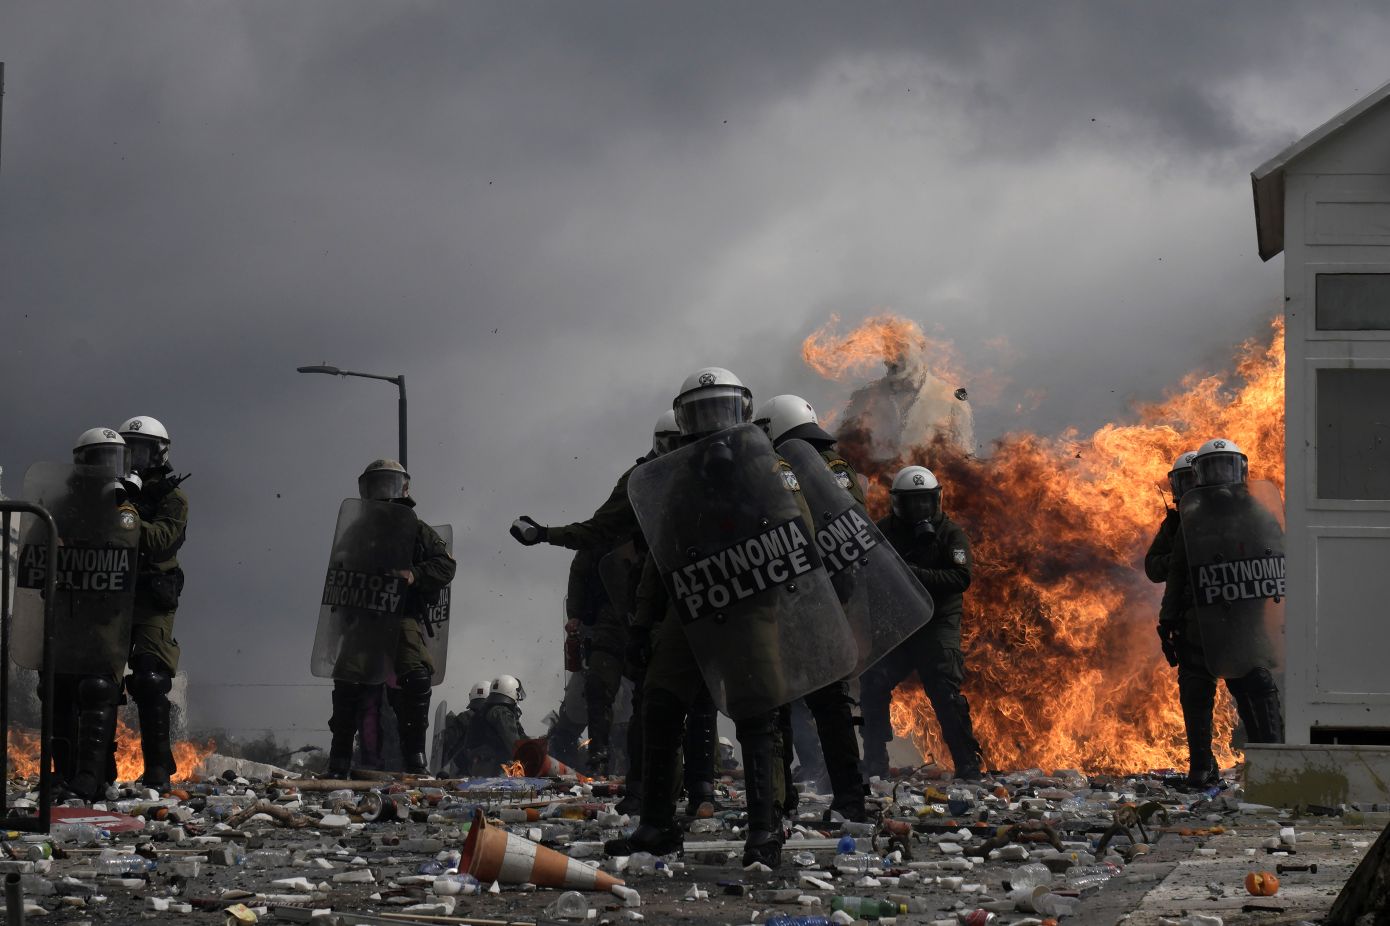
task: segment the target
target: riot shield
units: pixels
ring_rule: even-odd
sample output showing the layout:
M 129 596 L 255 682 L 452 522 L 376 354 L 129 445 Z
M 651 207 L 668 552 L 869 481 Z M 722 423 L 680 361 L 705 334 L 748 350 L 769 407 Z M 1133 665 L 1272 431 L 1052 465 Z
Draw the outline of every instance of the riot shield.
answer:
M 421 629 L 434 669 L 431 679 L 431 686 L 438 686 L 444 681 L 447 663 L 450 623 L 451 586 L 444 586 L 434 603 L 425 607 L 421 619 L 422 625 Z M 450 524 L 432 526 L 445 542 L 447 551 L 452 555 L 453 530 Z
M 56 673 L 122 676 L 129 652 L 139 537 L 139 517 L 112 476 L 101 468 L 68 464 L 36 463 L 25 472 L 23 499 L 43 506 L 54 518 L 59 531 L 54 639 L 59 646 L 53 657 Z M 15 663 L 36 670 L 42 666 L 44 605 L 42 589 L 47 558 L 46 531 L 33 515 L 25 515 L 22 521 L 13 615 L 12 650 Z
M 1284 635 L 1283 617 L 1286 586 L 1283 502 L 1275 485 L 1259 480 L 1248 485 L 1204 486 L 1184 492 L 1180 504 L 1181 525 L 1186 551 L 1190 585 L 1208 669 L 1215 677 L 1239 678 L 1256 668 L 1278 669 L 1282 664 Z
M 322 599 L 310 670 L 314 676 L 367 684 L 381 684 L 392 671 L 402 618 L 410 618 L 406 582 L 397 572 L 411 568 L 417 521 L 412 509 L 391 502 L 346 498 L 340 508 Z
M 441 699 L 434 712 L 430 732 L 429 769 L 435 773 L 440 773 L 443 767 L 443 739 L 448 716 L 447 702 Z
M 718 708 L 735 720 L 778 707 L 850 674 L 857 660 L 856 645 L 802 513 L 796 476 L 777 456 L 765 434 L 752 424 L 730 428 L 635 468 L 629 480 L 629 496 L 691 648 Z
M 600 578 L 610 601 L 617 612 L 626 617 L 635 611 L 635 593 L 644 559 L 633 542 L 628 541 L 603 556 L 599 564 Z
M 935 607 L 931 596 L 835 474 L 818 451 L 802 440 L 785 441 L 777 450 L 795 472 L 816 526 L 816 543 L 828 574 L 834 583 L 858 647 L 858 660 L 853 673 L 858 676 L 931 619 Z

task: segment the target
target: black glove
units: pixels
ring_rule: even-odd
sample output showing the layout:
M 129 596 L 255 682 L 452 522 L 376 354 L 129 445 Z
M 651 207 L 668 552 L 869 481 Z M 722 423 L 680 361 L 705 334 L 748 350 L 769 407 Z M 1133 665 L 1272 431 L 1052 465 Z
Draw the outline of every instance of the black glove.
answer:
M 517 541 L 526 546 L 531 546 L 547 541 L 548 530 L 545 526 L 541 525 L 529 516 L 523 515 L 512 523 L 510 533 Z
M 625 651 L 626 675 L 635 681 L 644 675 L 650 659 L 651 651 L 651 631 L 648 626 L 629 626 Z
M 936 533 L 936 526 L 929 520 L 924 520 L 918 522 L 913 525 L 913 535 L 915 540 L 922 541 L 934 540 Z
M 1178 648 L 1181 635 L 1181 626 L 1174 622 L 1160 622 L 1157 626 L 1157 631 L 1160 638 L 1163 653 L 1169 665 L 1173 667 L 1178 667 Z

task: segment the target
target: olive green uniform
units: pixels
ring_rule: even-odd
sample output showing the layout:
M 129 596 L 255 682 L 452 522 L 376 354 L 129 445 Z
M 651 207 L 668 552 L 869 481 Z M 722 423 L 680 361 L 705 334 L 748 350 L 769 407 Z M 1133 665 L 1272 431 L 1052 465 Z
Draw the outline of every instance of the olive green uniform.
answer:
M 164 467 L 159 474 L 146 482 L 135 503 L 140 516 L 140 550 L 130 650 L 131 662 L 142 656 L 152 656 L 164 666 L 170 676 L 176 675 L 180 657 L 180 649 L 174 634 L 175 616 L 185 577 L 176 556 L 185 539 L 189 508 L 188 498 L 168 469 Z
M 973 559 L 969 541 L 962 529 L 941 512 L 932 521 L 935 532 L 917 537 L 913 526 L 891 514 L 877 523 L 882 532 L 930 594 L 935 604 L 933 618 L 863 675 L 861 680 L 866 764 L 872 774 L 883 774 L 887 766 L 886 744 L 893 737 L 888 715 L 892 692 L 898 683 L 915 671 L 934 709 L 958 777 L 978 777 L 981 762 L 979 745 L 974 736 L 968 701 L 961 692 L 965 671 L 961 639 L 962 597 L 972 581 Z
M 609 550 L 605 547 L 592 547 L 579 550 L 571 565 L 566 602 L 566 618 L 579 622 L 587 639 L 584 673 L 584 692 L 590 741 L 589 758 L 591 769 L 605 771 L 610 748 L 613 706 L 621 688 L 627 642 L 627 618 L 613 606 L 600 576 L 599 561 Z
M 567 525 L 555 526 L 546 528 L 546 543 L 577 551 L 598 548 L 610 548 L 640 534 L 640 528 L 627 494 L 627 487 L 631 473 L 650 457 L 644 457 L 639 459 L 621 475 L 610 495 L 588 520 Z
M 472 775 L 493 776 L 499 774 L 501 764 L 512 762 L 517 744 L 526 737 L 520 721 L 520 708 L 514 701 L 499 694 L 491 694 L 478 714 L 470 723 L 465 749 Z

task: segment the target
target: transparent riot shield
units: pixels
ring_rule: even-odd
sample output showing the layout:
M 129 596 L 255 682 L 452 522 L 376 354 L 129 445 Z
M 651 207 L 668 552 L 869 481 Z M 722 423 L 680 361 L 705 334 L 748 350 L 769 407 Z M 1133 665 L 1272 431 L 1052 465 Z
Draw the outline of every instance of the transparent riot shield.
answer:
M 444 734 L 448 715 L 447 702 L 441 699 L 435 709 L 430 729 L 430 740 L 429 767 L 432 772 L 439 773 L 444 765 L 443 746 Z
M 644 559 L 633 542 L 628 541 L 603 556 L 599 563 L 600 578 L 610 601 L 617 612 L 623 616 L 631 615 L 635 608 L 635 593 Z
M 793 467 L 816 526 L 815 540 L 826 569 L 835 586 L 859 649 L 855 675 L 859 675 L 932 619 L 934 606 L 931 596 L 834 473 L 819 452 L 803 440 L 789 440 L 780 445 L 778 452 Z
M 417 520 L 411 508 L 384 501 L 347 499 L 341 504 L 326 578 L 311 663 L 313 676 L 367 684 L 384 683 L 392 670 L 402 619 L 415 619 L 409 612 L 406 581 L 398 573 L 411 567 Z
M 22 497 L 47 509 L 57 523 L 59 538 L 55 610 L 55 673 L 122 676 L 129 651 L 139 539 L 139 516 L 114 478 L 101 468 L 68 464 L 34 463 L 25 473 Z M 22 520 L 13 614 L 12 649 L 15 664 L 35 670 L 42 666 L 44 605 L 42 589 L 47 557 L 46 531 L 34 516 L 26 515 Z
M 434 669 L 431 679 L 431 686 L 438 686 L 444 681 L 447 663 L 450 623 L 451 586 L 445 586 L 439 593 L 434 603 L 425 607 L 421 618 L 423 635 Z M 431 525 L 445 542 L 447 551 L 452 555 L 453 530 L 451 525 Z
M 796 475 L 778 458 L 764 432 L 752 424 L 730 428 L 635 468 L 629 482 L 628 494 L 692 650 L 718 709 L 735 719 L 770 710 L 849 675 L 857 660 L 857 647 L 802 513 Z
M 1196 487 L 1184 493 L 1180 503 L 1181 525 L 1186 551 L 1189 579 L 1208 670 L 1220 678 L 1238 678 L 1257 668 L 1277 669 L 1282 665 L 1286 584 L 1283 501 L 1276 486 L 1259 480 L 1246 485 Z

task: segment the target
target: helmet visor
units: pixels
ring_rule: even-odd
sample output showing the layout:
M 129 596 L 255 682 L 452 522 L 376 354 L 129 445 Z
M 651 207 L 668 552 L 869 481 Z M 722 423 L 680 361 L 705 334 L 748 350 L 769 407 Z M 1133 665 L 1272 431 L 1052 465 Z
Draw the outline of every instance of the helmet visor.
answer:
M 376 470 L 359 476 L 359 494 L 362 499 L 389 501 L 409 497 L 409 480 L 405 473 L 389 470 Z
M 92 466 L 115 476 L 122 476 L 130 472 L 130 448 L 123 444 L 112 443 L 108 444 L 95 444 L 74 449 L 74 464 Z
M 1173 496 L 1175 501 L 1180 499 L 1184 493 L 1196 486 L 1197 478 L 1195 471 L 1191 467 L 1170 472 L 1169 478 Z
M 159 442 L 153 439 L 132 436 L 127 439 L 127 444 L 130 450 L 131 466 L 137 472 L 145 471 L 159 464 L 161 456 Z
M 1193 467 L 1198 485 L 1206 486 L 1242 483 L 1246 481 L 1247 463 L 1240 455 L 1231 453 L 1205 455 L 1194 460 Z
M 653 451 L 659 456 L 667 453 L 679 446 L 679 442 L 681 435 L 679 431 L 662 431 L 654 434 L 653 445 Z
M 683 435 L 693 435 L 714 433 L 747 422 L 751 411 L 749 397 L 744 391 L 736 387 L 710 387 L 693 393 L 676 401 L 675 412 L 678 427 Z
M 892 494 L 892 507 L 896 516 L 912 524 L 934 519 L 940 511 L 941 488 L 900 492 Z

